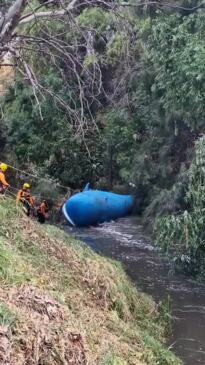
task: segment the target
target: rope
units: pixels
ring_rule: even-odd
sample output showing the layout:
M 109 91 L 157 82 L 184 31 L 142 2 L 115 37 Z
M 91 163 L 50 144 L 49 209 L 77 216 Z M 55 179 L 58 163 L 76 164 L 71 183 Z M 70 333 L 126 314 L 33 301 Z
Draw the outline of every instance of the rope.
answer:
M 16 194 L 15 194 L 9 190 L 7 189 L 6 188 L 5 195 L 9 194 L 13 197 L 16 197 Z
M 57 187 L 59 187 L 63 188 L 67 190 L 71 190 L 70 187 L 65 186 L 55 182 L 54 180 L 46 178 L 41 177 L 37 175 L 32 174 L 25 171 L 17 168 L 11 165 L 7 164 L 8 167 L 14 170 L 22 173 L 37 179 L 40 180 L 52 183 L 53 184 Z
M 9 188 L 5 190 L 7 191 L 5 192 L 6 194 L 9 193 L 16 198 L 16 193 L 14 193 L 10 190 L 16 191 L 16 192 L 20 190 L 16 188 L 10 185 L 9 184 Z M 54 205 L 55 203 L 59 203 L 59 200 L 55 199 L 57 200 L 55 200 L 48 196 L 42 196 L 41 194 L 41 198 L 46 200 L 51 199 L 53 201 Z
M 71 192 L 71 188 L 60 184 L 55 181 L 51 179 L 41 177 L 37 175 L 32 174 L 25 171 L 17 168 L 9 164 L 6 165 L 11 169 L 16 170 L 14 171 L 20 172 L 26 175 L 30 176 L 39 180 L 45 181 L 53 184 L 57 187 L 59 187 Z M 9 194 L 14 197 L 16 198 L 16 193 L 12 192 L 11 190 L 15 191 L 15 192 L 19 191 L 19 189 L 14 187 L 10 185 L 9 184 L 9 189 L 6 189 L 5 194 Z M 50 197 L 41 196 L 41 198 L 45 199 L 50 199 Z M 58 200 L 54 200 L 52 199 L 54 204 L 59 202 Z

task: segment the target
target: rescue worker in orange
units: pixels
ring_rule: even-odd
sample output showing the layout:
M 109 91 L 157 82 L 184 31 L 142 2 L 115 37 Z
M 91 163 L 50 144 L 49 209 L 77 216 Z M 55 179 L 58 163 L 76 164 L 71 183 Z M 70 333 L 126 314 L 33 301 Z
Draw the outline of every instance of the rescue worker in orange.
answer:
M 5 163 L 1 163 L 0 166 L 0 194 L 4 194 L 5 190 L 9 185 L 7 181 L 6 182 L 5 173 L 6 172 L 8 167 Z
M 18 205 L 20 201 L 23 205 L 24 210 L 28 217 L 29 216 L 33 213 L 34 209 L 34 202 L 32 197 L 30 193 L 30 186 L 28 183 L 24 183 L 23 186 L 23 188 L 18 191 L 16 198 L 16 204 Z
M 40 204 L 37 210 L 37 215 L 39 223 L 43 224 L 44 222 L 45 224 L 46 216 L 46 202 L 44 199 Z

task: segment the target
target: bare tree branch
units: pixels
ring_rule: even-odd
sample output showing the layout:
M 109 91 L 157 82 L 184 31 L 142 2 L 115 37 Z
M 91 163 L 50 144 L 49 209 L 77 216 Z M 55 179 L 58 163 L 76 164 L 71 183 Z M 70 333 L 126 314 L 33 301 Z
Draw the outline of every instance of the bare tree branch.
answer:
M 3 67 L 12 67 L 12 68 L 17 66 L 17 64 L 7 63 L 0 63 L 0 68 Z
M 186 11 L 193 12 L 201 8 L 205 7 L 205 3 L 204 1 L 198 5 L 194 7 L 186 8 L 188 7 L 180 6 L 175 4 L 167 3 L 160 3 L 157 1 L 144 1 L 146 2 L 137 3 L 123 2 L 115 6 L 132 7 L 139 7 L 151 5 L 157 5 L 160 7 L 167 7 L 175 9 L 183 10 Z
M 26 0 L 16 0 L 15 2 L 9 9 L 5 16 L 0 17 L 0 43 L 4 43 L 10 41 L 12 34 L 12 33 L 18 24 L 22 13 L 24 9 L 26 4 Z
M 36 12 L 34 11 L 31 15 L 31 13 L 24 15 L 20 20 L 20 24 L 27 23 L 40 18 L 57 18 L 65 16 L 67 13 L 74 9 L 76 4 L 78 0 L 72 0 L 69 4 L 65 9 L 49 11 Z

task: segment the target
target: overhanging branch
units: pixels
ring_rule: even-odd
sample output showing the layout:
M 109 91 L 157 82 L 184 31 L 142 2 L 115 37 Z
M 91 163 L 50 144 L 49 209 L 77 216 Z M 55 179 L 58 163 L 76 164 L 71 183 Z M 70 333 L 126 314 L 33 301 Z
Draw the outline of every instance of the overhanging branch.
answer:
M 69 12 L 74 9 L 76 4 L 78 0 L 72 0 L 69 4 L 68 6 L 63 9 L 59 10 L 48 11 L 36 12 L 34 11 L 33 13 L 25 14 L 20 20 L 20 24 L 27 23 L 40 18 L 49 18 L 47 17 L 55 18 L 62 17 L 66 15 Z
M 201 8 L 205 7 L 205 1 L 204 1 L 200 4 L 194 7 L 190 8 L 189 8 L 182 6 L 177 5 L 168 3 L 160 3 L 157 1 L 146 1 L 142 3 L 135 3 L 123 2 L 117 6 L 130 7 L 139 7 L 151 5 L 157 5 L 160 7 L 167 7 L 175 9 L 177 9 L 185 11 L 193 12 Z

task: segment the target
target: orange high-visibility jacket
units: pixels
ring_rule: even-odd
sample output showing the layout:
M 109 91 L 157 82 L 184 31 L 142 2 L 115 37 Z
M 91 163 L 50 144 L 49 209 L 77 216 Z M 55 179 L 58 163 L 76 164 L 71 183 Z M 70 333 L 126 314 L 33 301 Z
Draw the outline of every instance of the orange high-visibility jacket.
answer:
M 25 200 L 30 204 L 28 205 L 33 206 L 34 202 L 33 203 L 33 198 L 31 197 L 30 192 L 29 192 L 25 190 L 22 189 L 18 191 L 16 198 L 16 202 L 17 204 L 21 201 Z
M 38 210 L 38 212 L 43 215 L 45 216 L 46 212 L 46 206 L 44 202 L 43 202 L 39 205 Z
M 0 172 L 0 186 L 4 188 L 9 186 L 9 185 L 5 178 L 5 174 L 1 171 Z

